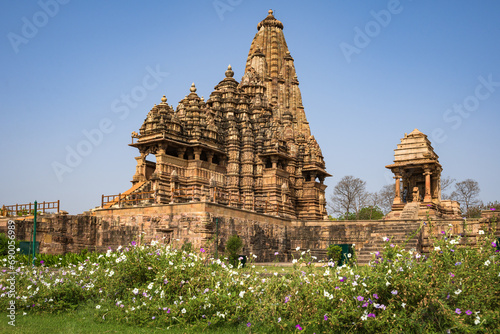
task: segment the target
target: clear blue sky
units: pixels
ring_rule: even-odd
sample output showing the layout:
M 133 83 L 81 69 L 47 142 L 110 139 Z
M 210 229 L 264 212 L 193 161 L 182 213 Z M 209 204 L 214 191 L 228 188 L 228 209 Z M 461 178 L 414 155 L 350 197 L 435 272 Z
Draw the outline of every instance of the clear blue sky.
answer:
M 284 33 L 296 67 L 306 113 L 313 134 L 320 144 L 331 177 L 328 182 L 327 195 L 344 175 L 353 175 L 367 181 L 368 190 L 377 191 L 384 185 L 392 182 L 392 175 L 383 167 L 393 162 L 393 151 L 405 133 L 417 128 L 429 136 L 444 170 L 443 174 L 461 180 L 472 178 L 479 182 L 483 202 L 499 200 L 500 52 L 500 2 L 400 0 L 399 5 L 392 1 L 268 1 L 253 0 L 155 1 L 63 1 L 56 7 L 53 0 L 35 1 L 3 1 L 0 5 L 1 52 L 0 127 L 2 138 L 0 142 L 0 205 L 61 199 L 61 208 L 75 214 L 100 205 L 101 194 L 116 194 L 128 189 L 135 170 L 137 150 L 128 146 L 131 132 L 138 130 L 151 107 L 165 94 L 174 107 L 188 92 L 192 82 L 196 83 L 199 95 L 207 99 L 213 88 L 223 77 L 228 64 L 233 66 L 236 80 L 241 80 L 248 51 L 257 26 L 271 7 L 284 25 Z M 68 152 L 79 148 L 87 156 L 67 162 Z M 80 144 L 86 140 L 85 131 L 94 135 L 91 147 Z M 62 175 L 56 176 L 54 165 L 67 167 Z M 136 96 L 130 101 L 124 101 L 124 95 Z M 101 125 L 102 139 L 95 134 Z M 157 71 L 156 80 L 147 74 Z

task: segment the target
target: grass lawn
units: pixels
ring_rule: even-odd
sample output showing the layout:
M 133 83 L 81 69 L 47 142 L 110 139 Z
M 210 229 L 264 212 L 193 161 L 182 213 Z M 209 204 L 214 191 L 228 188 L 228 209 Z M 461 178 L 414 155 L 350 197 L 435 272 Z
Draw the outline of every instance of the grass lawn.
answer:
M 171 327 L 170 329 L 157 327 L 157 328 L 130 326 L 113 322 L 97 322 L 95 316 L 89 308 L 77 311 L 54 314 L 47 313 L 41 314 L 29 314 L 22 316 L 23 312 L 19 312 L 16 316 L 15 327 L 8 324 L 7 314 L 3 312 L 0 313 L 0 333 L 49 333 L 53 334 L 64 333 L 78 334 L 97 333 L 170 333 L 186 333 L 201 332 L 199 330 Z M 238 328 L 232 327 L 215 328 L 204 332 L 217 333 L 248 333 L 247 328 L 242 326 Z

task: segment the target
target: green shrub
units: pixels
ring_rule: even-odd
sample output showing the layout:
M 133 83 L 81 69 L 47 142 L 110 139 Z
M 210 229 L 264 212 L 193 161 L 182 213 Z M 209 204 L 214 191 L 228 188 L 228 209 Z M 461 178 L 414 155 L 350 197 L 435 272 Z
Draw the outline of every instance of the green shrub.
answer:
M 228 240 L 226 244 L 225 250 L 228 257 L 229 261 L 233 266 L 237 267 L 238 265 L 238 260 L 239 254 L 243 246 L 243 243 L 241 239 L 238 235 L 232 235 Z
M 338 263 L 341 259 L 342 252 L 342 248 L 340 246 L 331 244 L 327 249 L 327 256 L 328 260 L 333 262 Z
M 5 234 L 1 233 L 0 234 L 0 256 L 7 256 L 8 254 L 8 247 L 9 241 L 10 239 Z M 19 248 L 19 241 L 15 240 L 15 249 Z
M 231 327 L 236 332 L 277 333 L 298 331 L 300 326 L 305 333 L 447 333 L 497 333 L 500 320 L 500 271 L 499 254 L 496 250 L 497 240 L 489 231 L 472 232 L 467 230 L 465 234 L 471 237 L 472 243 L 465 237 L 456 236 L 447 231 L 433 241 L 433 247 L 428 254 L 407 251 L 387 240 L 383 250 L 373 255 L 370 265 L 358 267 L 355 263 L 332 268 L 326 263 L 315 264 L 309 250 L 293 250 L 294 264 L 287 272 L 268 270 L 249 264 L 247 268 L 236 270 L 227 264 L 227 259 L 215 259 L 203 248 L 190 253 L 153 242 L 149 245 L 131 245 L 101 254 L 88 253 L 83 261 L 53 270 L 43 267 L 20 266 L 15 275 L 16 313 L 23 314 L 43 313 L 91 307 L 96 321 L 115 322 L 166 329 L 178 329 L 188 332 L 206 332 Z M 12 273 L 0 271 L 0 308 L 6 309 L 12 299 L 9 295 Z M 228 242 L 229 248 L 240 250 L 242 246 L 238 241 Z M 76 258 L 65 255 L 61 261 Z

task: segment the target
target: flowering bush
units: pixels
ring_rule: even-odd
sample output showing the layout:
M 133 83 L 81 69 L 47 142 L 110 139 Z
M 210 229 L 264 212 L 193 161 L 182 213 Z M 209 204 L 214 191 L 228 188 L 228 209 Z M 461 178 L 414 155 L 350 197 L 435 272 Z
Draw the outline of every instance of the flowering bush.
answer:
M 225 259 L 213 259 L 205 248 L 189 251 L 176 249 L 154 242 L 139 246 L 134 243 L 99 255 L 89 254 L 86 260 L 54 270 L 45 266 L 34 268 L 23 266 L 17 267 L 16 294 L 16 309 L 29 313 L 50 312 L 91 306 L 98 321 L 113 321 L 145 326 L 190 328 L 198 331 L 221 326 L 237 326 L 241 331 L 368 332 L 445 332 L 449 330 L 460 332 L 486 332 L 496 330 L 500 321 L 500 269 L 494 236 L 488 233 L 478 234 L 479 248 L 468 247 L 467 240 L 446 231 L 434 243 L 434 247 L 428 256 L 402 249 L 387 238 L 385 250 L 375 254 L 369 266 L 345 265 L 338 267 L 333 263 L 321 263 L 322 267 L 315 267 L 310 252 L 297 250 L 301 257 L 294 260 L 294 268 L 290 273 L 270 272 L 254 265 L 255 256 L 249 256 L 250 264 L 245 268 L 235 268 Z M 5 310 L 10 300 L 7 290 L 9 275 L 5 271 L 0 277 L 0 304 Z

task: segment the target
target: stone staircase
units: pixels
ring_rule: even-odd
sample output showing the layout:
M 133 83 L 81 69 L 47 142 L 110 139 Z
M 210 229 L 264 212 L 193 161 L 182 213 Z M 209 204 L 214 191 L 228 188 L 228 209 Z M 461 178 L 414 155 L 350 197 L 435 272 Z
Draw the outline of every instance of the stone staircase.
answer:
M 364 265 L 369 264 L 373 257 L 372 253 L 383 250 L 385 244 L 384 237 L 391 239 L 391 243 L 401 246 L 404 242 L 408 241 L 405 247 L 406 250 L 414 249 L 419 250 L 419 234 L 417 234 L 408 240 L 413 233 L 419 229 L 421 221 L 415 220 L 412 221 L 402 221 L 392 222 L 388 221 L 381 223 L 372 229 L 371 238 L 368 243 L 364 244 L 357 254 L 358 264 Z
M 406 204 L 402 212 L 401 211 L 400 219 L 404 220 L 413 219 L 418 219 L 418 215 L 420 204 L 419 202 L 412 202 Z

